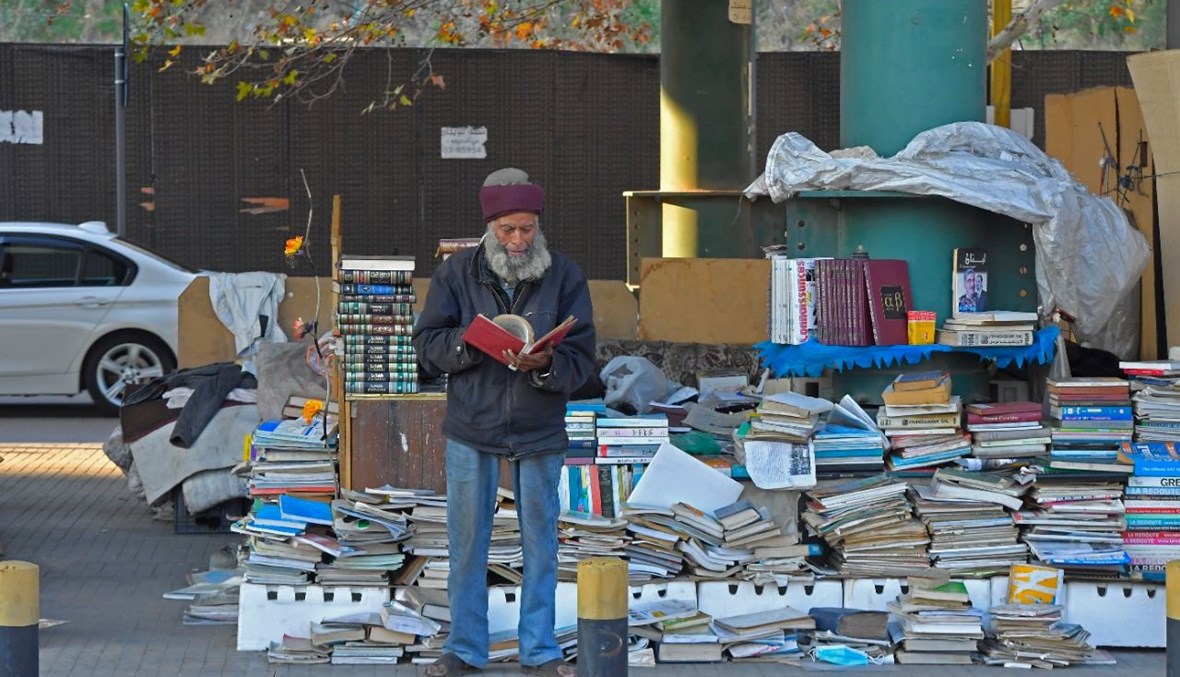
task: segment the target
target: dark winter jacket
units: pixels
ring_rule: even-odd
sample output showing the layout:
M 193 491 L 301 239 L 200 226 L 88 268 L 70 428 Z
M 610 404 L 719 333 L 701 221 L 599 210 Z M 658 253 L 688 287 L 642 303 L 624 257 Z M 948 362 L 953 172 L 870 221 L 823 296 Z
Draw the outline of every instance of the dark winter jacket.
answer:
M 571 259 L 552 251 L 552 265 L 541 279 L 518 284 L 511 302 L 501 283 L 485 262 L 482 245 L 453 254 L 435 271 L 423 309 L 415 325 L 412 342 L 423 369 L 433 375 L 448 373 L 447 415 L 442 429 L 448 437 L 483 451 L 514 458 L 537 453 L 564 452 L 568 446 L 564 418 L 568 396 L 585 383 L 595 369 L 595 333 L 591 300 L 585 274 Z M 572 314 L 578 321 L 563 341 L 556 346 L 547 376 L 542 377 L 538 372 L 518 373 L 469 345 L 461 338 L 465 329 L 480 312 L 489 318 L 507 312 L 528 318 L 539 338 Z

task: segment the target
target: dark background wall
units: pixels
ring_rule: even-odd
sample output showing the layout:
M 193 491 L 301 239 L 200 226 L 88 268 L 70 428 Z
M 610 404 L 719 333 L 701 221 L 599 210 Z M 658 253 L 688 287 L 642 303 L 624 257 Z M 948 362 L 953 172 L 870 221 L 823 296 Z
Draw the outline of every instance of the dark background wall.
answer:
M 198 62 L 197 50 L 188 51 L 180 64 L 159 73 L 160 58 L 132 65 L 131 102 L 126 112 L 128 238 L 195 267 L 225 271 L 286 270 L 281 249 L 286 238 L 302 232 L 312 208 L 314 260 L 326 263 L 332 194 L 342 195 L 345 252 L 415 254 L 422 274 L 434 270 L 437 239 L 482 234 L 476 191 L 489 171 L 508 165 L 524 168 L 548 191 L 550 205 L 542 222 L 551 245 L 578 260 L 592 279 L 622 279 L 625 275 L 624 190 L 659 188 L 659 72 L 658 57 L 533 51 L 437 50 L 432 55 L 433 70 L 446 76 L 446 90 L 432 89 L 412 107 L 393 112 L 360 113 L 386 84 L 388 56 L 384 50 L 358 54 L 347 68 L 344 90 L 313 105 L 235 102 L 233 81 L 205 87 L 188 74 Z M 0 111 L 43 111 L 43 145 L 0 143 L 0 220 L 104 221 L 115 227 L 113 48 L 52 45 L 0 44 Z M 796 130 L 830 151 L 839 144 L 839 54 L 790 52 L 760 54 L 757 66 L 757 153 L 761 159 L 779 134 Z M 1043 96 L 1098 86 L 1131 85 L 1123 52 L 1014 52 L 1012 106 L 1036 108 L 1036 143 L 1043 145 Z M 487 126 L 486 160 L 440 160 L 440 127 Z M 254 215 L 243 212 L 248 197 L 290 197 L 290 211 Z M 425 52 L 407 50 L 393 53 L 393 72 L 410 74 Z M 305 171 L 313 198 L 309 201 L 299 172 Z

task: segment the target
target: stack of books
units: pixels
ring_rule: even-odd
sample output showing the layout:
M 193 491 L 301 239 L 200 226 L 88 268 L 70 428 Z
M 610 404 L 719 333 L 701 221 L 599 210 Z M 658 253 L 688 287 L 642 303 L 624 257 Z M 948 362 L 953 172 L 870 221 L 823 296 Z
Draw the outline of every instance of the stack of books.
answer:
M 1048 379 L 1047 385 L 1052 442 L 1050 466 L 1055 469 L 1102 471 L 1111 471 L 1115 455 L 1122 443 L 1132 441 L 1134 430 L 1134 421 L 1128 381 L 1116 378 L 1069 378 L 1060 380 Z
M 567 464 L 584 464 L 593 463 L 597 453 L 597 443 L 596 420 L 599 414 L 605 412 L 605 405 L 601 403 L 577 402 L 569 402 L 566 407 L 565 422 L 566 431 L 569 442 L 565 457 Z
M 449 608 L 444 591 L 400 587 L 395 590 L 394 599 L 384 605 L 380 613 L 381 625 L 390 632 L 400 633 L 394 637 L 403 641 L 413 638 L 409 644 L 404 644 L 404 655 L 409 656 L 413 664 L 431 663 L 439 658 L 449 633 L 450 621 L 439 621 L 424 615 L 429 604 L 446 611 L 442 614 L 449 618 Z
M 909 578 L 910 591 L 887 605 L 900 624 L 902 633 L 901 647 L 893 654 L 898 664 L 971 664 L 977 641 L 983 639 L 982 612 L 972 607 L 967 589 L 963 583 L 954 581 L 935 586 L 921 579 Z
M 833 404 L 827 400 L 810 397 L 794 392 L 784 392 L 765 396 L 757 408 L 756 417 L 752 418 L 744 439 L 755 440 L 780 441 L 806 445 L 810 437 L 819 427 L 821 415 L 832 410 Z
M 815 299 L 817 294 L 816 271 L 816 258 L 790 259 L 785 252 L 775 251 L 767 254 L 771 262 L 769 337 L 773 343 L 795 345 L 803 344 L 815 334 L 817 324 Z
M 1122 535 L 1123 547 L 1129 558 L 1129 571 L 1148 580 L 1163 580 L 1167 562 L 1180 559 L 1180 449 L 1172 442 L 1124 443 L 1117 460 L 1132 467 L 1134 472 L 1129 479 L 1124 501 L 1127 529 Z
M 872 663 L 881 663 L 891 660 L 894 644 L 891 629 L 897 630 L 898 626 L 890 620 L 890 614 L 886 611 L 872 611 L 842 607 L 813 607 L 807 612 L 816 622 L 816 631 L 807 633 L 801 642 L 801 649 L 807 654 L 822 656 L 826 650 L 840 652 L 843 647 L 864 653 Z
M 559 514 L 558 527 L 558 576 L 560 580 L 576 581 L 578 561 L 594 557 L 623 557 L 629 541 L 626 531 L 627 521 L 621 518 L 608 518 L 590 513 L 579 513 L 564 511 Z
M 799 653 L 797 637 L 797 632 L 815 629 L 815 621 L 808 614 L 791 607 L 786 606 L 770 610 L 725 617 L 714 617 L 709 626 L 725 648 L 725 652 L 732 660 L 753 659 L 761 657 L 780 656 Z
M 1029 346 L 1033 344 L 1037 314 L 1033 312 L 1003 311 L 956 313 L 945 321 L 943 327 L 936 332 L 936 342 L 945 345 L 960 347 L 1010 347 Z
M 832 549 L 828 565 L 844 576 L 909 576 L 915 569 L 927 569 L 931 565 L 926 549 L 929 539 L 925 525 L 912 516 L 912 508 L 906 497 L 907 483 L 883 475 L 842 483 L 826 483 L 805 493 L 809 500 L 802 520 L 808 532 L 823 539 Z
M 713 513 L 701 510 L 685 502 L 678 502 L 671 507 L 674 520 L 679 523 L 683 538 L 676 544 L 691 574 L 702 579 L 718 579 L 732 577 L 740 571 L 740 563 L 750 558 L 750 550 L 727 544 L 727 528 Z M 733 528 L 728 533 L 737 533 Z
M 634 581 L 650 580 L 654 578 L 669 578 L 677 575 L 684 568 L 684 559 L 677 546 L 686 535 L 683 525 L 675 519 L 673 510 L 669 507 L 645 506 L 626 504 L 623 510 L 623 526 L 630 541 L 624 546 L 629 568 L 629 577 Z
M 658 643 L 659 661 L 664 663 L 687 662 L 718 662 L 723 660 L 721 644 L 719 638 L 710 630 L 711 616 L 698 610 L 690 615 L 679 615 L 673 618 L 664 617 L 647 626 L 631 625 L 630 630 L 636 632 Z
M 1030 504 L 1026 509 L 1014 513 L 1013 517 L 1022 532 L 1021 539 L 1029 545 L 1034 560 L 1077 574 L 1091 575 L 1121 571 L 1127 559 L 1122 546 L 1120 533 L 1125 529 L 1124 508 L 1121 498 L 1126 473 L 1060 470 L 1049 468 L 1037 474 L 1035 486 L 1029 493 Z
M 951 376 L 944 370 L 901 374 L 881 393 L 884 406 L 878 412 L 878 424 L 890 440 L 892 451 L 886 466 L 893 471 L 924 469 L 953 462 L 971 452 L 971 438 L 961 430 L 961 401 L 958 396 L 952 396 Z
M 335 496 L 337 485 L 336 459 L 338 438 L 334 417 L 316 416 L 309 423 L 301 418 L 290 418 L 260 422 L 250 438 L 250 460 L 247 465 L 248 491 L 251 496 L 272 498 L 284 494 L 329 500 Z
M 595 431 L 598 445 L 596 463 L 610 465 L 650 463 L 660 445 L 669 441 L 669 425 L 667 416 L 663 414 L 650 414 L 624 417 L 609 417 L 605 416 L 597 418 Z
M 821 478 L 878 474 L 884 470 L 884 442 L 880 431 L 855 428 L 829 423 L 813 435 L 811 442 L 815 460 L 817 476 Z
M 353 256 L 341 255 L 338 281 L 334 282 L 334 289 L 339 295 L 337 309 L 337 328 L 343 338 L 344 350 L 342 365 L 344 376 L 344 392 L 352 394 L 406 394 L 419 392 L 417 360 L 410 342 L 414 320 L 412 308 L 416 300 L 412 285 L 415 262 L 413 257 L 399 256 Z
M 966 407 L 967 430 L 972 434 L 972 457 L 984 459 L 1013 459 L 1043 456 L 1051 440 L 1049 429 L 1042 424 L 1042 405 L 1034 402 L 1018 402 L 971 404 Z
M 768 509 L 764 506 L 756 506 L 746 499 L 740 499 L 734 503 L 714 510 L 714 515 L 724 529 L 724 551 L 735 558 L 744 567 L 739 577 L 759 585 L 786 586 L 791 578 L 807 570 L 806 557 L 823 555 L 820 545 L 799 543 L 798 534 L 793 530 L 784 529 L 774 522 Z
M 1180 440 L 1180 361 L 1164 360 L 1120 362 L 1120 367 L 1129 379 L 1133 397 L 1136 423 L 1135 428 L 1135 439 L 1139 441 L 1171 441 Z
M 930 535 L 929 553 L 934 567 L 949 570 L 955 577 L 980 577 L 1001 574 L 1007 571 L 1011 563 L 1027 561 L 1027 546 L 1018 540 L 1019 532 L 1010 514 L 1002 504 L 971 498 L 936 495 L 934 488 L 918 485 L 913 487 L 913 500 L 915 512 L 924 523 Z
M 993 606 L 988 611 L 987 638 L 978 645 L 985 664 L 1019 668 L 1040 668 L 1049 669 L 1083 663 L 1096 651 L 1087 643 L 1090 633 L 1078 625 L 1064 622 L 1064 610 L 1062 606 L 1047 604 L 1009 604 Z

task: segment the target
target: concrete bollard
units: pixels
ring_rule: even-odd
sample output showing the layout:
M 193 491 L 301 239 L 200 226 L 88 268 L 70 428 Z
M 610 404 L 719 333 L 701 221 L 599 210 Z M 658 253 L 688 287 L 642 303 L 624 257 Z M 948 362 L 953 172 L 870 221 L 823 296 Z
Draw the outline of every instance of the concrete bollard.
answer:
M 578 611 L 578 636 L 577 677 L 626 677 L 628 670 L 628 569 L 626 561 L 609 558 L 592 558 L 579 561 L 577 579 Z
M 0 675 L 7 677 L 37 677 L 39 670 L 39 568 L 33 563 L 13 560 L 0 562 Z

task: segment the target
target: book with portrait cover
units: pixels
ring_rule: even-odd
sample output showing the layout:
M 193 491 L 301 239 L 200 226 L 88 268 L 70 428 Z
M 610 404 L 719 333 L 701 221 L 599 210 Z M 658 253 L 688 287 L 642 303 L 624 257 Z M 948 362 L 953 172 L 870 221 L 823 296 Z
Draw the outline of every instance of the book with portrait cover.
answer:
M 507 364 L 502 354 L 507 349 L 519 354 L 528 354 L 544 350 L 561 342 L 576 323 L 576 318 L 571 315 L 539 339 L 534 340 L 532 327 L 528 320 L 518 315 L 503 314 L 491 319 L 479 313 L 462 335 L 465 341 L 500 362 Z
M 953 253 L 953 314 L 957 316 L 963 313 L 976 313 L 988 310 L 988 252 L 981 248 L 956 248 Z

